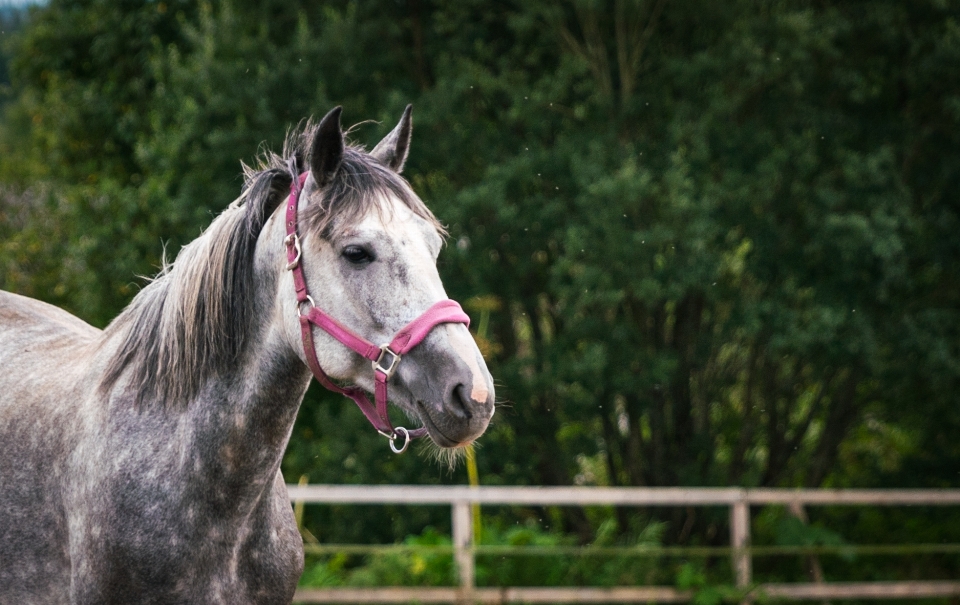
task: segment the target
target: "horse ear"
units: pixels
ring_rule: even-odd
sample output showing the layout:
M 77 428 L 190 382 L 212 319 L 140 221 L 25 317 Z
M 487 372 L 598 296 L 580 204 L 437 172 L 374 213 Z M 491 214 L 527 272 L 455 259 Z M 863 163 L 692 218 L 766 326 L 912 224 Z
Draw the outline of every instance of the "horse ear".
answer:
M 408 105 L 396 127 L 382 140 L 376 146 L 371 152 L 371 155 L 397 173 L 401 173 L 408 154 L 412 128 L 412 105 Z
M 337 106 L 326 114 L 317 127 L 310 148 L 309 164 L 314 182 L 321 188 L 332 180 L 342 161 L 344 150 L 344 138 L 340 123 L 340 117 L 343 107 Z

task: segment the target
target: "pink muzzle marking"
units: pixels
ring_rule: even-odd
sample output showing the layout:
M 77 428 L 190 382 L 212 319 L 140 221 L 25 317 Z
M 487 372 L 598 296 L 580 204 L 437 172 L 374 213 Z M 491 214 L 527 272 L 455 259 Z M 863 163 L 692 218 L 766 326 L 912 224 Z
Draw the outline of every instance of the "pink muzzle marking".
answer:
M 387 384 L 404 355 L 425 339 L 433 328 L 442 323 L 462 323 L 469 326 L 470 320 L 457 302 L 449 299 L 437 302 L 398 332 L 389 344 L 378 346 L 357 334 L 317 307 L 308 292 L 301 261 L 302 251 L 297 229 L 299 197 L 308 174 L 304 173 L 292 183 L 286 210 L 286 237 L 284 241 L 288 261 L 287 269 L 292 271 L 297 299 L 297 311 L 307 363 L 316 379 L 327 389 L 344 395 L 353 400 L 378 432 L 390 439 L 390 447 L 396 454 L 405 451 L 411 440 L 426 435 L 426 428 L 410 429 L 392 426 L 387 409 Z M 371 361 L 375 377 L 375 404 L 371 403 L 366 393 L 358 386 L 339 386 L 324 372 L 317 357 L 312 334 L 312 326 L 319 327 L 350 349 Z M 398 447 L 395 440 L 403 436 L 403 444 Z

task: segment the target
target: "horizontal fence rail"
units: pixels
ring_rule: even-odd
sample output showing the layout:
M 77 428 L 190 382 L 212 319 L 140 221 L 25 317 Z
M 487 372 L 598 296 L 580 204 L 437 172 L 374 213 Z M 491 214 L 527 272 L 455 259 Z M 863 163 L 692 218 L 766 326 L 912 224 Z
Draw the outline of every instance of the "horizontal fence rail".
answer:
M 960 505 L 960 489 L 925 490 L 828 489 L 650 488 L 574 487 L 529 486 L 519 487 L 484 486 L 478 487 L 458 486 L 374 485 L 316 485 L 287 485 L 291 500 L 309 503 L 447 505 L 460 501 L 471 503 L 495 505 L 572 506 L 610 505 L 637 506 L 732 505 L 739 502 L 757 505 L 800 503 L 814 505 Z
M 884 545 L 846 545 L 839 547 L 750 547 L 750 506 L 783 505 L 792 507 L 836 505 L 911 506 L 960 506 L 960 490 L 756 489 L 726 488 L 653 488 L 448 486 L 288 485 L 291 500 L 298 503 L 325 504 L 394 504 L 451 506 L 454 544 L 449 547 L 436 547 L 436 551 L 452 553 L 459 577 L 459 587 L 419 588 L 398 587 L 298 589 L 294 602 L 303 603 L 593 603 L 690 602 L 695 592 L 668 586 L 649 586 L 602 588 L 508 587 L 486 588 L 475 587 L 474 555 L 496 553 L 528 554 L 524 548 L 479 546 L 473 543 L 471 505 L 558 506 L 722 506 L 730 509 L 731 547 L 668 548 L 608 547 L 609 554 L 639 555 L 682 554 L 730 554 L 738 594 L 729 598 L 746 602 L 758 598 L 786 600 L 943 598 L 960 596 L 960 581 L 939 581 L 755 584 L 752 577 L 752 554 L 799 554 L 810 555 L 849 552 L 885 555 L 903 547 Z M 344 552 L 368 553 L 411 550 L 403 545 L 369 546 L 363 545 L 306 545 L 307 552 L 317 554 Z M 960 544 L 924 544 L 905 547 L 912 553 L 960 553 Z M 576 547 L 562 549 L 571 553 L 598 553 L 598 548 Z

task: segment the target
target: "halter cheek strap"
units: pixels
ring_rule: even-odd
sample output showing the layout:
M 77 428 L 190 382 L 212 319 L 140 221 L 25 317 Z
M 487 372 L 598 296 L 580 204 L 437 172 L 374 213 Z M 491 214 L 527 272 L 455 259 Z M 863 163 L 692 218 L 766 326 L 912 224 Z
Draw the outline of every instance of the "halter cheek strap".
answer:
M 306 360 L 313 374 L 324 387 L 352 399 L 378 432 L 390 439 L 390 447 L 396 454 L 405 451 L 411 440 L 427 433 L 425 428 L 410 430 L 403 427 L 392 427 L 387 408 L 388 399 L 387 386 L 403 356 L 426 338 L 432 329 L 441 323 L 462 323 L 469 326 L 470 320 L 457 302 L 449 299 L 437 302 L 398 332 L 389 344 L 378 346 L 357 334 L 317 307 L 308 291 L 302 267 L 302 251 L 297 229 L 299 197 L 307 177 L 305 172 L 292 182 L 286 210 L 286 237 L 284 241 L 288 262 L 286 268 L 292 272 L 297 300 L 297 310 Z M 319 327 L 345 346 L 371 361 L 375 377 L 375 404 L 370 401 L 365 391 L 357 386 L 340 387 L 324 372 L 316 355 L 312 330 L 313 326 Z M 403 436 L 403 443 L 396 446 L 396 438 Z

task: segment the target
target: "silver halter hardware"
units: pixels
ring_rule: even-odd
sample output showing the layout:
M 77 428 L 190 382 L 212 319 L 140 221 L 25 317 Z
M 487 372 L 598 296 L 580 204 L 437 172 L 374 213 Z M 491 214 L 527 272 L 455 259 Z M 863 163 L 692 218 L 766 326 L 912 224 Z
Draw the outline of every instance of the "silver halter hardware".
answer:
M 294 258 L 287 263 L 286 270 L 292 270 L 299 264 L 302 254 L 302 250 L 299 238 L 296 233 L 290 233 L 284 240 L 284 248 L 286 249 L 293 245 L 296 254 Z
M 374 361 L 372 361 L 372 366 L 374 371 L 383 373 L 388 380 L 394 374 L 401 359 L 401 355 L 395 352 L 391 349 L 389 344 L 380 345 L 380 356 Z M 391 357 L 389 365 L 386 368 L 381 365 L 386 355 L 390 355 Z
M 298 318 L 303 316 L 302 310 L 304 304 L 309 303 L 310 307 L 313 308 L 317 306 L 311 296 L 307 295 L 304 301 L 297 301 L 297 314 Z M 309 313 L 309 309 L 307 312 Z
M 409 432 L 405 427 L 399 426 L 394 429 L 394 434 L 390 435 L 380 432 L 389 439 L 391 450 L 396 454 L 401 454 L 407 449 L 411 441 Z M 404 439 L 402 445 L 398 448 L 396 444 L 397 435 L 402 432 Z

